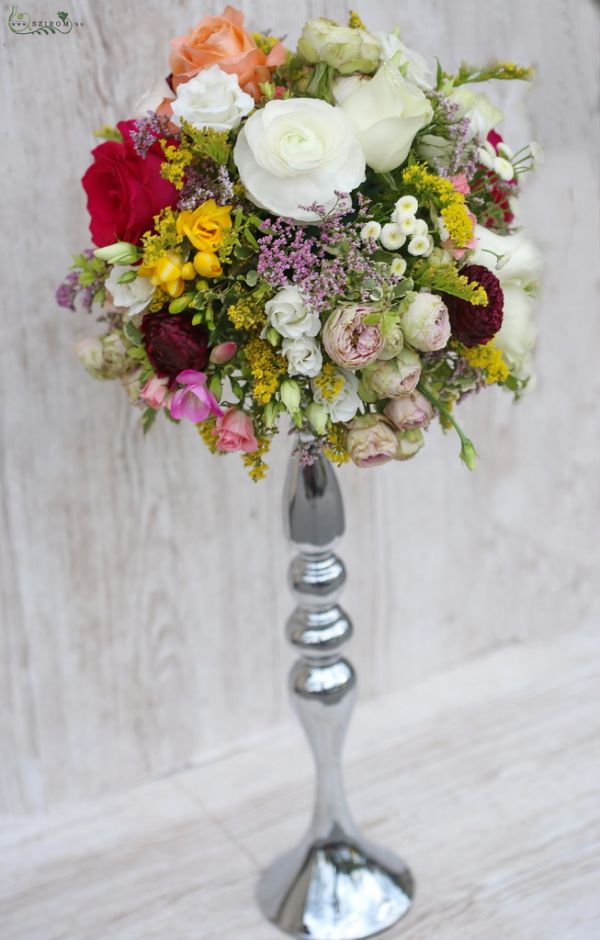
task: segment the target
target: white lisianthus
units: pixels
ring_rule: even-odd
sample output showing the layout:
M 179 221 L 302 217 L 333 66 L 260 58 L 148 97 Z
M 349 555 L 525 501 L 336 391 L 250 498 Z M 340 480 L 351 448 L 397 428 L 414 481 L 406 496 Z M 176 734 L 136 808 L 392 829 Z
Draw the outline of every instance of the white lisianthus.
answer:
M 473 255 L 473 263 L 481 264 L 496 272 L 504 295 L 503 323 L 493 342 L 502 350 L 513 373 L 520 379 L 530 378 L 532 374 L 532 353 L 536 337 L 536 331 L 533 320 L 533 308 L 532 295 L 538 285 L 542 266 L 542 255 L 537 246 L 521 231 L 505 237 L 479 225 L 474 229 L 478 244 Z
M 320 221 L 317 213 L 301 207 L 317 202 L 329 210 L 337 203 L 336 191 L 351 193 L 365 178 L 365 160 L 351 123 L 342 110 L 318 99 L 299 98 L 284 100 L 272 100 L 249 117 L 238 136 L 234 151 L 234 160 L 249 198 L 258 206 L 277 215 L 305 222 Z
M 297 48 L 298 54 L 310 64 L 324 63 L 334 68 L 342 75 L 348 75 L 356 72 L 371 73 L 377 68 L 381 57 L 381 47 L 379 41 L 365 29 L 342 26 L 335 21 L 321 16 L 309 20 L 304 27 Z
M 425 59 L 421 54 L 409 48 L 401 41 L 398 27 L 392 33 L 379 33 L 375 34 L 380 44 L 382 59 L 386 62 L 391 62 L 401 70 L 408 81 L 423 89 L 432 89 L 434 82 L 434 76 Z
M 344 385 L 333 399 L 325 398 L 314 381 L 311 385 L 315 402 L 323 406 L 327 411 L 333 422 L 349 422 L 362 408 L 362 401 L 358 393 L 359 379 L 353 372 L 339 368 L 336 373 L 344 379 Z
M 172 103 L 173 121 L 179 127 L 183 119 L 196 129 L 211 128 L 217 131 L 225 131 L 237 128 L 241 122 L 253 109 L 255 105 L 254 99 L 241 89 L 236 75 L 224 72 L 216 64 L 201 71 L 188 81 L 178 86 L 176 100 Z
M 143 311 L 149 304 L 155 290 L 149 278 L 138 276 L 134 279 L 126 283 L 118 283 L 120 277 L 128 272 L 138 270 L 133 266 L 124 266 L 116 265 L 111 268 L 110 273 L 105 282 L 106 288 L 111 295 L 114 306 L 120 308 L 127 308 L 127 317 L 134 317 Z
M 399 225 L 393 221 L 384 225 L 381 230 L 380 240 L 383 247 L 389 250 L 396 250 L 402 247 L 406 240 L 406 236 Z
M 321 326 L 318 314 L 307 306 L 299 290 L 293 286 L 282 288 L 265 306 L 268 322 L 280 335 L 287 339 L 296 339 L 302 336 L 316 337 Z
M 382 228 L 381 224 L 374 220 L 371 220 L 363 225 L 361 229 L 360 236 L 362 241 L 366 242 L 370 240 L 377 240 L 381 234 Z
M 363 81 L 341 102 L 340 107 L 351 120 L 359 139 L 368 165 L 378 172 L 390 171 L 397 168 L 406 160 L 413 140 L 418 131 L 432 120 L 433 113 L 432 106 L 421 90 L 402 77 L 398 70 L 387 64 L 380 68 L 372 79 Z
M 286 356 L 288 363 L 288 371 L 290 375 L 301 375 L 311 378 L 319 374 L 322 368 L 323 359 L 320 346 L 313 337 L 301 336 L 293 339 L 289 338 L 283 340 L 282 347 L 282 353 Z
M 503 113 L 491 104 L 485 93 L 474 93 L 465 88 L 461 87 L 452 91 L 449 96 L 450 100 L 458 104 L 459 108 L 458 118 L 466 117 L 469 122 L 469 128 L 467 134 L 467 141 L 477 136 L 485 141 L 491 129 L 497 125 L 503 118 Z

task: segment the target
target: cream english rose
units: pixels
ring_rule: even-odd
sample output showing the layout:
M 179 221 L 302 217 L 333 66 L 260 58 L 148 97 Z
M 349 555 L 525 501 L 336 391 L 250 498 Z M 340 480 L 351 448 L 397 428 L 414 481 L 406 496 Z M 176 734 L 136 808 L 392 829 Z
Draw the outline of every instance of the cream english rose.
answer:
M 337 203 L 336 192 L 351 193 L 365 179 L 365 160 L 351 122 L 339 108 L 317 99 L 300 98 L 285 100 L 273 100 L 250 116 L 239 134 L 234 151 L 234 160 L 249 198 L 258 206 L 277 215 L 304 222 L 320 221 L 320 215 L 306 207 L 316 203 L 329 210 Z

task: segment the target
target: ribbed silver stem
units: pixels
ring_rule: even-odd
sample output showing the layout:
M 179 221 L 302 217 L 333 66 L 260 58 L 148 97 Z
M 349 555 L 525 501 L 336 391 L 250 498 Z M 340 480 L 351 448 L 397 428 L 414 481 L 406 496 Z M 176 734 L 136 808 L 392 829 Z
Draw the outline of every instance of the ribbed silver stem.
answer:
M 343 501 L 334 470 L 312 438 L 303 436 L 303 459 L 295 451 L 290 461 L 284 495 L 284 524 L 287 536 L 299 551 L 289 567 L 289 583 L 297 603 L 286 627 L 287 638 L 300 655 L 290 672 L 291 697 L 312 749 L 316 767 L 316 792 L 312 823 L 306 837 L 296 849 L 274 863 L 261 880 L 258 891 L 259 904 L 268 919 L 293 937 L 317 940 L 363 940 L 391 927 L 409 909 L 413 893 L 412 876 L 401 860 L 365 841 L 353 822 L 346 802 L 341 767 L 342 746 L 356 696 L 356 674 L 351 664 L 340 652 L 352 635 L 352 623 L 338 602 L 346 577 L 345 566 L 331 549 L 344 531 Z M 308 448 L 311 460 L 304 459 Z

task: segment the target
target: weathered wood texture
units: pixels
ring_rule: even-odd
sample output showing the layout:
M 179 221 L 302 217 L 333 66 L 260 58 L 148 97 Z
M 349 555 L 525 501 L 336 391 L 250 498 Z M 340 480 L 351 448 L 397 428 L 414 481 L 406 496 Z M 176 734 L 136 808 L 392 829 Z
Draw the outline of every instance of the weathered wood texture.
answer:
M 260 734 L 286 715 L 282 626 L 289 604 L 279 506 L 286 442 L 279 442 L 267 484 L 254 487 L 235 459 L 212 460 L 190 429 L 176 429 L 163 422 L 143 441 L 121 389 L 88 380 L 71 352 L 76 339 L 95 331 L 93 322 L 55 309 L 52 292 L 73 251 L 88 244 L 84 200 L 77 183 L 89 160 L 92 128 L 127 116 L 136 97 L 165 68 L 169 37 L 183 31 L 217 2 L 85 2 L 70 12 L 85 25 L 69 36 L 21 37 L 2 26 L 3 278 L 0 419 L 2 512 L 0 666 L 0 808 L 19 814 L 100 795 L 173 770 L 248 735 Z M 354 650 L 365 697 L 403 686 L 498 644 L 592 624 L 600 612 L 592 578 L 599 566 L 598 517 L 600 371 L 597 367 L 599 324 L 594 288 L 597 260 L 597 15 L 589 0 L 422 0 L 400 4 L 384 0 L 368 4 L 364 12 L 374 30 L 401 20 L 407 42 L 429 55 L 442 54 L 446 66 L 496 55 L 537 64 L 540 75 L 534 87 L 498 85 L 496 100 L 513 105 L 505 130 L 512 142 L 540 139 L 549 152 L 546 166 L 525 192 L 523 219 L 547 251 L 548 267 L 540 318 L 539 384 L 530 399 L 514 410 L 508 397 L 494 392 L 469 403 L 462 415 L 484 458 L 472 476 L 458 463 L 456 440 L 432 431 L 427 448 L 414 462 L 369 472 L 342 470 L 350 528 L 342 549 L 352 576 L 345 600 L 358 626 Z M 295 38 L 308 15 L 346 16 L 342 1 L 253 2 L 243 4 L 253 24 Z
M 417 878 L 416 904 L 409 916 L 385 937 L 400 940 L 596 940 L 600 921 L 600 896 L 597 885 L 600 845 L 598 761 L 600 757 L 598 711 L 593 707 L 600 674 L 598 637 L 571 634 L 557 639 L 520 644 L 490 654 L 358 709 L 350 734 L 347 769 L 350 802 L 367 836 L 403 854 Z M 311 759 L 296 723 L 235 754 L 77 810 L 69 809 L 45 818 L 17 820 L 0 830 L 0 935 L 15 940 L 274 940 L 281 935 L 262 920 L 253 900 L 258 871 L 301 837 L 308 822 L 313 789 Z

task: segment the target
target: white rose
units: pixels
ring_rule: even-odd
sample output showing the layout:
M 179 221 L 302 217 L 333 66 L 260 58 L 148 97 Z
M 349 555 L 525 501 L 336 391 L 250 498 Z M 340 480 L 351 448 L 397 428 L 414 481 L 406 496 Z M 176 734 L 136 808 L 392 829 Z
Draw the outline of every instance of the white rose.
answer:
M 433 74 L 424 57 L 419 53 L 407 47 L 401 40 L 397 30 L 390 33 L 379 33 L 375 34 L 381 46 L 383 61 L 392 61 L 394 65 L 400 68 L 408 81 L 423 89 L 432 89 L 434 82 Z
M 503 285 L 504 301 L 503 323 L 500 330 L 494 338 L 494 343 L 503 352 L 512 372 L 519 378 L 524 380 L 531 377 L 533 369 L 532 353 L 536 339 L 536 331 L 533 318 L 533 301 L 530 295 L 514 284 Z
M 536 245 L 521 231 L 506 236 L 500 235 L 482 226 L 477 226 L 475 232 L 479 243 L 473 254 L 473 262 L 484 265 L 494 271 L 500 282 L 504 296 L 503 324 L 495 339 L 495 344 L 502 350 L 513 373 L 520 379 L 530 378 L 532 374 L 532 353 L 537 335 L 533 319 L 533 303 L 531 294 L 537 286 L 542 270 L 542 254 Z
M 253 98 L 241 90 L 237 76 L 225 72 L 215 65 L 201 71 L 187 82 L 180 84 L 177 89 L 177 96 L 172 106 L 173 116 L 171 121 L 179 127 L 183 119 L 197 129 L 210 128 L 219 131 L 224 131 L 237 128 L 243 119 L 253 110 L 255 103 Z
M 353 123 L 364 153 L 367 164 L 378 172 L 390 171 L 398 167 L 406 160 L 413 140 L 417 132 L 431 121 L 433 114 L 431 105 L 422 91 L 403 78 L 398 70 L 389 65 L 383 65 L 372 79 L 363 81 L 349 94 L 345 96 L 340 106 Z
M 315 337 L 318 333 L 321 325 L 318 314 L 307 306 L 297 287 L 290 286 L 282 289 L 264 307 L 270 324 L 283 338 L 294 339 L 303 336 Z
M 105 285 L 111 296 L 114 306 L 118 308 L 127 308 L 127 317 L 133 317 L 142 312 L 149 304 L 155 290 L 149 278 L 139 276 L 127 283 L 118 283 L 119 278 L 124 274 L 130 271 L 137 271 L 136 267 L 115 265 L 111 269 L 110 273 L 106 280 Z
M 333 422 L 347 422 L 354 418 L 358 411 L 362 409 L 362 401 L 358 395 L 359 379 L 353 372 L 339 368 L 336 373 L 344 379 L 344 385 L 338 394 L 332 399 L 324 397 L 320 389 L 312 382 L 314 400 L 325 408 Z
M 485 141 L 491 129 L 497 125 L 503 118 L 503 113 L 491 104 L 484 92 L 476 94 L 464 88 L 458 88 L 450 93 L 449 99 L 459 105 L 459 118 L 469 118 L 469 128 L 466 139 L 471 140 L 475 135 Z
M 150 87 L 138 100 L 133 109 L 133 118 L 140 118 L 147 117 L 148 111 L 156 112 L 164 99 L 173 100 L 174 96 L 173 92 L 164 78 L 158 78 Z
M 282 350 L 288 361 L 288 371 L 290 375 L 302 375 L 311 378 L 319 374 L 321 370 L 323 361 L 320 345 L 312 337 L 303 336 L 293 339 L 283 339 Z
M 324 17 L 317 17 L 309 20 L 305 25 L 297 47 L 298 54 L 308 62 L 314 64 L 322 62 L 334 68 L 343 75 L 357 72 L 368 73 L 374 72 L 380 62 L 381 50 L 378 40 L 366 30 L 342 26 L 335 21 Z
M 523 288 L 536 286 L 540 278 L 542 267 L 542 255 L 536 244 L 521 231 L 511 235 L 501 235 L 481 225 L 476 225 L 475 232 L 477 246 L 472 255 L 472 263 L 484 265 L 494 272 L 503 286 L 509 283 Z
M 404 335 L 406 341 L 417 350 L 426 352 L 439 350 L 445 347 L 449 339 L 451 330 L 448 309 L 439 296 L 425 291 L 416 294 L 402 316 L 401 324 Z
M 337 202 L 336 191 L 351 192 L 365 179 L 365 160 L 351 123 L 342 110 L 321 100 L 306 98 L 273 100 L 251 115 L 240 132 L 234 150 L 234 160 L 249 197 L 258 206 L 277 215 L 305 222 L 318 221 L 320 217 L 317 213 L 299 207 L 319 203 L 329 211 Z

